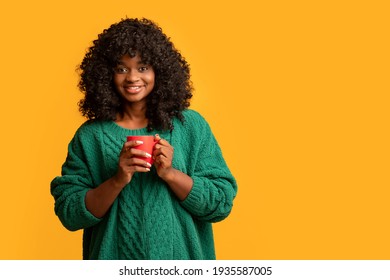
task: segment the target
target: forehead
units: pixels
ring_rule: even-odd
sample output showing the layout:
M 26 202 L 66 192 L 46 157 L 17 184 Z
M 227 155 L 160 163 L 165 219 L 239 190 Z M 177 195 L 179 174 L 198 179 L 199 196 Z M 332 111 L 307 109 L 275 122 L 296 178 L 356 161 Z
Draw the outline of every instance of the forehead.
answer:
M 142 60 L 141 56 L 138 54 L 137 54 L 134 56 L 133 57 L 128 54 L 125 54 L 119 59 L 118 63 L 123 64 L 141 64 L 143 63 Z

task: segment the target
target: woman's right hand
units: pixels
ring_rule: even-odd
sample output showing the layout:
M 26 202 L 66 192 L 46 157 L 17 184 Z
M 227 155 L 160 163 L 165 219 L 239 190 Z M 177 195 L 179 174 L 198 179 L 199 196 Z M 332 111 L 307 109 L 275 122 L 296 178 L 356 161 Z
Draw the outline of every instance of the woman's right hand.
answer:
M 147 162 L 143 160 L 136 157 L 136 156 L 143 157 L 151 157 L 151 155 L 143 151 L 135 148 L 143 142 L 141 141 L 129 141 L 124 144 L 120 153 L 119 160 L 118 169 L 116 174 L 113 179 L 120 185 L 124 187 L 131 181 L 132 177 L 135 172 L 149 172 L 151 165 Z
M 136 158 L 136 156 L 149 157 L 145 152 L 136 148 L 136 146 L 142 144 L 138 141 L 129 141 L 124 144 L 120 153 L 117 173 L 112 177 L 95 188 L 93 188 L 87 192 L 85 200 L 86 208 L 96 217 L 100 218 L 104 216 L 110 208 L 117 197 L 125 186 L 131 181 L 132 177 L 135 172 L 146 172 L 150 171 L 150 164 L 143 160 Z

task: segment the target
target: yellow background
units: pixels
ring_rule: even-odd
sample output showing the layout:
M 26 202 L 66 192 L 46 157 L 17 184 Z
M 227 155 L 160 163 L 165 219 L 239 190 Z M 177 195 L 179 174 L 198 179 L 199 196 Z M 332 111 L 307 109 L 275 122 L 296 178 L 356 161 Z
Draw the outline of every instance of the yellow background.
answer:
M 50 181 L 58 174 L 66 155 L 67 145 L 77 128 L 84 120 L 78 112 L 77 103 L 81 96 L 76 87 L 78 79 L 75 69 L 82 59 L 88 46 L 104 28 L 124 17 L 147 17 L 159 23 L 191 65 L 195 93 L 191 107 L 206 116 L 222 148 L 224 155 L 239 184 L 239 191 L 231 217 L 214 226 L 218 259 L 390 259 L 389 181 L 389 92 L 389 1 L 255 1 L 151 1 L 39 1 L 3 1 L 0 8 L 1 133 L 0 259 L 81 259 L 81 232 L 70 232 L 63 228 L 53 211 L 53 199 L 49 192 Z

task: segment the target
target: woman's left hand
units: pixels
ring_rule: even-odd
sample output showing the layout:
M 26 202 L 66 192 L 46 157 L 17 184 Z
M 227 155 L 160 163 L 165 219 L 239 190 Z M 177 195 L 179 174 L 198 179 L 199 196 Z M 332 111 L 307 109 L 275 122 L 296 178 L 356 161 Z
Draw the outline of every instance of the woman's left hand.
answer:
M 172 165 L 172 161 L 174 152 L 174 148 L 169 144 L 169 142 L 163 139 L 157 134 L 155 136 L 155 140 L 158 141 L 155 146 L 153 154 L 154 162 L 154 164 L 156 168 L 158 176 L 164 180 L 168 179 L 169 175 L 173 174 L 174 169 L 173 169 Z

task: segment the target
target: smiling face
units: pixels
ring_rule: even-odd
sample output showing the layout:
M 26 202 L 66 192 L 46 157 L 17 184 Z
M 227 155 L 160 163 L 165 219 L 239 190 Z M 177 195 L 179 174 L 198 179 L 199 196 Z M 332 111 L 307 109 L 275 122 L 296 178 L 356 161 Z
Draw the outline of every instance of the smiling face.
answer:
M 154 87 L 155 81 L 155 74 L 152 66 L 146 64 L 141 61 L 141 57 L 137 54 L 136 56 L 132 57 L 127 54 L 121 58 L 118 64 L 114 69 L 115 70 L 114 77 L 114 84 L 117 91 L 126 103 L 129 103 L 129 105 L 133 105 L 137 103 L 142 104 L 146 104 L 146 98 L 152 91 Z

